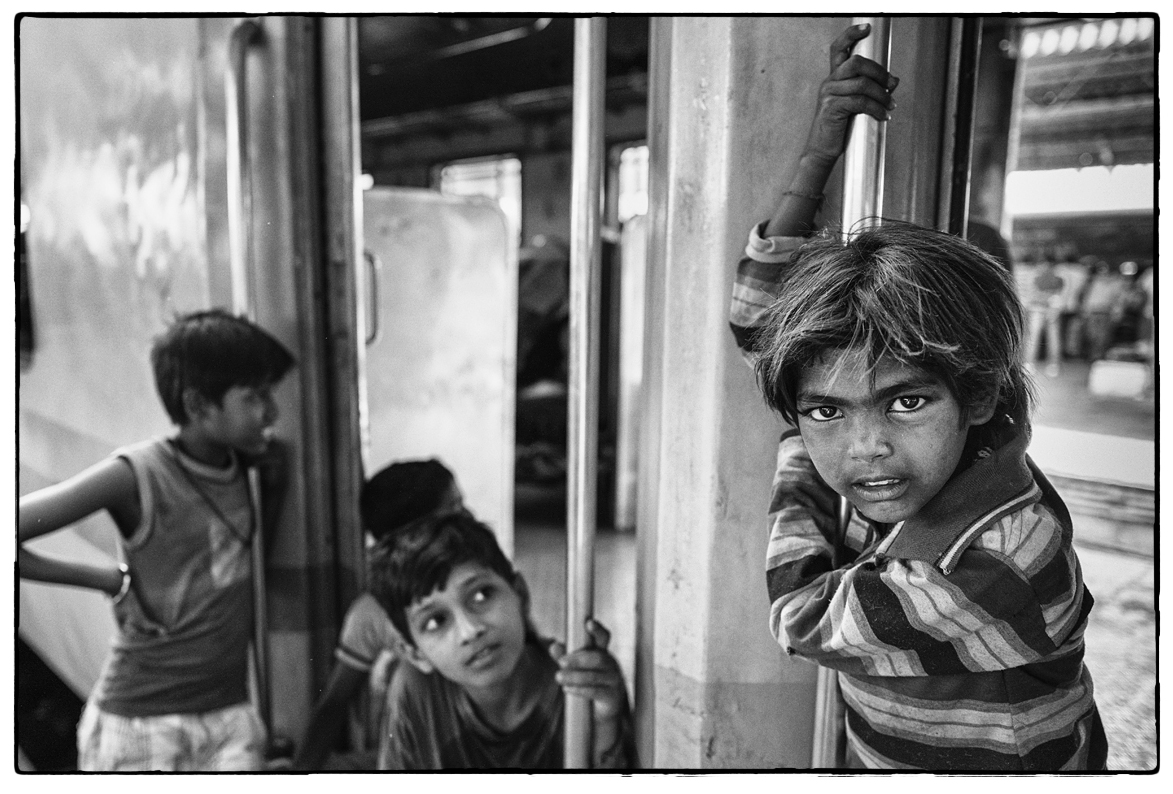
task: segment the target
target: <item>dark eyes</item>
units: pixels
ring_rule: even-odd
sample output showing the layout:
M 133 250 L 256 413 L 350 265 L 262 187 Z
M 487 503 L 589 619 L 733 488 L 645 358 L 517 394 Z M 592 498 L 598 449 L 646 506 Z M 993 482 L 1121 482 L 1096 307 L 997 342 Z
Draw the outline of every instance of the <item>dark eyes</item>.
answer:
M 894 400 L 889 410 L 899 413 L 911 412 L 917 410 L 925 405 L 927 401 L 926 398 L 919 396 L 903 396 Z
M 477 611 L 482 609 L 493 599 L 498 589 L 492 585 L 485 585 L 476 588 L 468 594 L 466 603 L 468 611 Z M 423 616 L 417 624 L 419 632 L 436 632 L 441 630 L 449 623 L 449 616 L 446 610 Z
M 896 397 L 888 407 L 888 411 L 894 413 L 912 413 L 924 407 L 929 402 L 926 397 L 918 395 Z M 840 418 L 843 414 L 837 406 L 822 405 L 799 411 L 800 415 L 814 422 L 820 423 L 827 422 Z
M 802 412 L 802 415 L 811 420 L 817 422 L 826 422 L 836 418 L 840 415 L 839 409 L 832 406 L 818 406 Z
M 491 585 L 486 585 L 478 588 L 470 594 L 469 602 L 475 605 L 481 605 L 489 601 L 495 595 L 496 589 Z

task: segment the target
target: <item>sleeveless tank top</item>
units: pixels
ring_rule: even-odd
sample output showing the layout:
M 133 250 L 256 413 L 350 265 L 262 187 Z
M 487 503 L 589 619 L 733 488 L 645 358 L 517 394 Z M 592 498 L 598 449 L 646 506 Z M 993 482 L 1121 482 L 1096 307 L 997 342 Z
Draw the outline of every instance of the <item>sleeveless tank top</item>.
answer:
M 126 716 L 151 716 L 176 713 L 200 713 L 247 701 L 247 649 L 253 629 L 252 573 L 251 562 L 252 514 L 246 474 L 234 455 L 227 470 L 211 467 L 183 454 L 170 440 L 157 439 L 117 450 L 114 455 L 129 463 L 137 481 L 142 519 L 129 538 L 120 538 L 123 556 L 131 572 L 131 591 L 114 609 L 120 630 L 91 698 L 105 711 Z

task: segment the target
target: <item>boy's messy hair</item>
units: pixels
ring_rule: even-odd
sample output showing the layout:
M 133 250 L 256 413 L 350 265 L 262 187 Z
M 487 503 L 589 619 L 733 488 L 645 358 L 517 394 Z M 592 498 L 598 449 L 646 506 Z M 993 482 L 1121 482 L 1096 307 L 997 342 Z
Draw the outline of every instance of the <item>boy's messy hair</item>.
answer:
M 220 308 L 180 315 L 164 333 L 155 340 L 150 353 L 157 391 L 170 418 L 180 426 L 189 420 L 183 402 L 183 393 L 190 387 L 207 399 L 219 403 L 227 391 L 234 387 L 256 387 L 278 383 L 294 364 L 295 358 L 279 341 L 246 318 L 233 316 Z
M 465 510 L 428 515 L 384 537 L 368 551 L 369 588 L 405 641 L 414 644 L 405 612 L 414 601 L 427 597 L 434 591 L 445 587 L 452 569 L 469 562 L 482 564 L 513 585 L 516 577 L 515 570 L 500 548 L 492 531 Z
M 826 351 L 856 349 L 867 351 L 872 368 L 885 355 L 939 377 L 966 411 L 994 399 L 995 415 L 1007 414 L 1019 424 L 1030 416 L 1033 396 L 1021 359 L 1023 312 L 1011 275 L 994 258 L 957 236 L 904 223 L 886 222 L 855 234 L 846 244 L 837 238 L 819 238 L 798 249 L 787 268 L 776 299 L 754 339 L 757 375 L 766 401 L 792 424 L 797 424 L 796 398 L 800 375 Z
M 385 467 L 364 483 L 360 495 L 360 512 L 364 528 L 377 540 L 394 530 L 437 510 L 456 481 L 452 472 L 437 459 L 395 462 Z

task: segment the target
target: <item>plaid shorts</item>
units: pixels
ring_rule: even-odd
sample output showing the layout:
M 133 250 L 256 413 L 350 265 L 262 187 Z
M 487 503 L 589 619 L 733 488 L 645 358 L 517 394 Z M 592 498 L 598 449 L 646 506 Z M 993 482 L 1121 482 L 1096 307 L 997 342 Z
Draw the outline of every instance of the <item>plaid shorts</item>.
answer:
M 265 731 L 253 704 L 245 703 L 203 713 L 187 713 L 142 717 L 127 717 L 103 711 L 91 702 L 87 702 L 78 726 L 78 768 L 82 771 L 250 771 L 264 769 Z

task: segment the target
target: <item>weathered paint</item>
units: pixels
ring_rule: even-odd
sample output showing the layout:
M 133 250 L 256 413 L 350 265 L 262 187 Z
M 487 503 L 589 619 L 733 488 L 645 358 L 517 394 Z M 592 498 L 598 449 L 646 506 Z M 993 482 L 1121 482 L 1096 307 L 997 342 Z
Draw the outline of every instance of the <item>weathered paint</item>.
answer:
M 367 285 L 378 313 L 378 337 L 366 347 L 369 417 L 370 475 L 395 460 L 437 457 L 453 471 L 469 508 L 494 529 L 504 550 L 513 553 L 513 470 L 516 336 L 517 324 L 517 249 L 498 205 L 486 199 L 444 196 L 434 191 L 409 188 L 374 188 L 363 194 L 365 247 L 379 258 L 378 275 Z
M 207 305 L 209 293 L 202 220 L 199 127 L 200 60 L 198 28 L 195 20 L 25 19 L 20 22 L 20 100 L 22 195 L 31 210 L 27 241 L 37 343 L 30 364 L 20 372 L 18 419 L 21 493 L 64 479 L 101 459 L 115 447 L 168 431 L 169 422 L 156 396 L 148 362 L 149 343 L 173 313 Z M 115 625 L 102 595 L 21 583 L 21 635 L 63 673 L 72 686 L 85 696 L 95 680 Z M 38 548 L 61 548 L 96 559 L 113 558 L 113 525 L 101 514 L 56 537 L 39 541 Z M 67 649 L 59 642 L 67 626 L 34 618 L 36 614 L 88 615 Z

